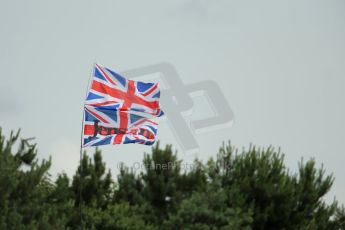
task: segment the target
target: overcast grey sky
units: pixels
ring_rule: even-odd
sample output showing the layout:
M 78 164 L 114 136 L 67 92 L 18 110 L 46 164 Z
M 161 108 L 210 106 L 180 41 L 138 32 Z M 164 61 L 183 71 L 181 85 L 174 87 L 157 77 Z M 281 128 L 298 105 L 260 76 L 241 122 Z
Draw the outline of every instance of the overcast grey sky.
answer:
M 0 56 L 1 78 L 0 91 L 0 125 L 6 133 L 13 129 L 22 128 L 22 135 L 27 137 L 36 136 L 40 158 L 53 157 L 52 175 L 62 171 L 73 174 L 78 164 L 80 133 L 83 101 L 92 65 L 95 61 L 119 71 L 129 70 L 138 67 L 164 62 L 172 63 L 185 84 L 207 80 L 213 80 L 218 83 L 234 113 L 235 119 L 232 126 L 217 131 L 196 135 L 200 147 L 199 158 L 204 159 L 215 155 L 222 141 L 231 140 L 239 149 L 250 145 L 281 147 L 286 156 L 287 165 L 294 171 L 299 160 L 314 157 L 319 165 L 323 163 L 328 173 L 334 172 L 336 179 L 328 200 L 335 196 L 345 204 L 345 155 L 343 146 L 345 142 L 345 1 L 341 0 L 238 1 L 223 0 L 125 1 L 110 0 L 106 1 L 64 1 L 0 0 Z M 142 159 L 144 151 L 149 152 L 151 148 L 139 145 L 103 146 L 104 158 L 110 168 L 116 171 L 116 164 L 121 161 L 129 165 Z M 163 144 L 172 143 L 180 153 L 180 157 L 188 161 L 195 157 L 183 154 L 167 122 L 163 120 L 160 124 L 159 138 Z M 194 112 L 188 119 L 202 116 L 207 110 L 196 102 Z

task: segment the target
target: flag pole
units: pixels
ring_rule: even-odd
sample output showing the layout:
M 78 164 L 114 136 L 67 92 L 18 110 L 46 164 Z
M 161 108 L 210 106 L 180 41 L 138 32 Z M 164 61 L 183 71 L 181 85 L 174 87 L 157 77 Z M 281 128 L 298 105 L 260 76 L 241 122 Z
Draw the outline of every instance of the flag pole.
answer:
M 83 181 L 83 163 L 82 165 L 83 157 L 83 140 L 84 128 L 85 110 L 85 103 L 84 101 L 83 109 L 82 122 L 81 129 L 80 148 L 80 157 L 79 162 L 80 172 L 79 189 L 79 208 L 80 218 L 81 228 L 82 230 L 84 229 L 84 225 L 82 209 L 83 201 L 82 193 Z M 91 72 L 91 73 L 89 77 L 87 89 L 85 98 L 87 98 L 90 87 L 90 85 L 91 79 L 94 74 L 96 63 L 95 61 Z
M 82 121 L 81 136 L 80 153 L 80 160 L 79 158 L 80 169 L 79 174 L 80 172 L 79 189 L 79 209 L 80 217 L 81 229 L 83 230 L 84 228 L 83 216 L 82 211 L 82 206 L 83 200 L 82 196 L 83 178 L 82 171 L 83 173 L 83 166 L 82 162 L 83 156 L 82 146 L 83 140 L 82 142 L 83 132 L 83 123 Z M 85 112 L 83 107 L 83 122 L 84 120 Z

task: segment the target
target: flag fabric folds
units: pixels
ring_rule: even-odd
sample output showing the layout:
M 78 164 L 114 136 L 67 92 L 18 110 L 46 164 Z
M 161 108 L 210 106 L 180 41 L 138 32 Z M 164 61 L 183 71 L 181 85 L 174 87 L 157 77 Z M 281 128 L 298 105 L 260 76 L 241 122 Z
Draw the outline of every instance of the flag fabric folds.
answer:
M 110 69 L 95 63 L 84 107 L 83 133 L 82 146 L 85 147 L 112 144 L 119 144 L 136 143 L 150 145 L 154 143 L 156 138 L 158 125 L 155 118 L 164 115 L 159 105 L 160 91 L 157 83 L 148 83 L 137 81 L 127 79 Z

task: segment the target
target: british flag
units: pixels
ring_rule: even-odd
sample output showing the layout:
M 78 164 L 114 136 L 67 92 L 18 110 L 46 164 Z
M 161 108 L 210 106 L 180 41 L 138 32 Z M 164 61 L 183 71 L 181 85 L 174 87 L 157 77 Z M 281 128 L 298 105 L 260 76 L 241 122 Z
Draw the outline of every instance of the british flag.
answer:
M 136 143 L 148 145 L 152 145 L 155 141 L 157 133 L 158 125 L 153 118 L 164 115 L 159 105 L 160 91 L 157 83 L 146 83 L 138 81 L 129 80 L 110 69 L 97 64 L 95 64 L 93 73 L 88 92 L 84 107 L 83 134 L 83 147 L 111 144 L 119 144 Z

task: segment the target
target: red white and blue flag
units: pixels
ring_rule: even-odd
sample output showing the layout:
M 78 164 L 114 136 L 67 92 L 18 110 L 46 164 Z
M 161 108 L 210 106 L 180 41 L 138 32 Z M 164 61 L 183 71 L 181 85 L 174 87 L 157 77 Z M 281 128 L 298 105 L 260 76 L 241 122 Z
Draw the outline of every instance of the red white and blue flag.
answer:
M 84 147 L 111 144 L 119 144 L 136 143 L 148 145 L 152 145 L 156 138 L 158 125 L 154 118 L 164 115 L 159 105 L 160 91 L 157 83 L 146 83 L 138 81 L 129 80 L 110 69 L 95 63 L 92 77 L 84 107 L 83 134 L 82 146 Z

